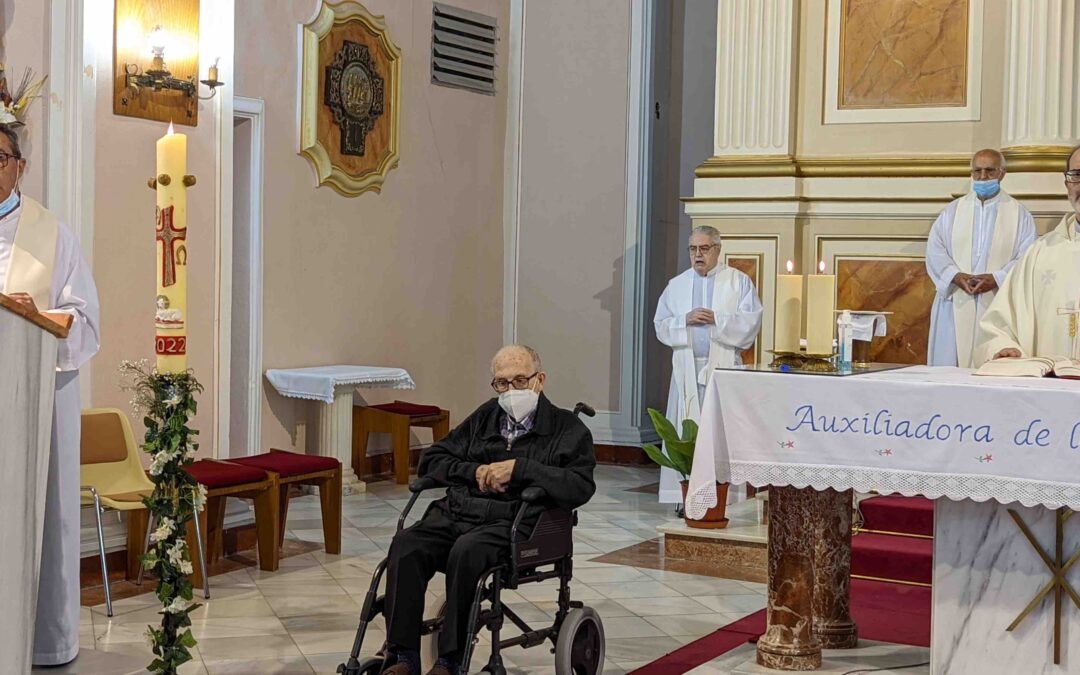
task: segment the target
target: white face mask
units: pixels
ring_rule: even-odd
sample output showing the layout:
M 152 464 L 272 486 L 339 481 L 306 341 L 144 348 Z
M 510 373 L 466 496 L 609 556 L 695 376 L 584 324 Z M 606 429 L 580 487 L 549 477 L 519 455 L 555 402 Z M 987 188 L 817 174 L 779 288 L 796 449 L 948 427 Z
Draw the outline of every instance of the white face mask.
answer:
M 514 389 L 510 389 L 499 395 L 499 403 L 503 410 L 508 414 L 516 421 L 520 422 L 524 420 L 535 411 L 538 405 L 539 394 L 531 389 L 518 390 Z

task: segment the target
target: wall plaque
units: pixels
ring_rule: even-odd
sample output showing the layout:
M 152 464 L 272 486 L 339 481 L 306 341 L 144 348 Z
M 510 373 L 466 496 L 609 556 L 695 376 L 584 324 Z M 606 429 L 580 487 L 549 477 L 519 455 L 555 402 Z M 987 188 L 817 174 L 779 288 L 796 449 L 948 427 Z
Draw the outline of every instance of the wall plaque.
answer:
M 300 153 L 312 163 L 319 185 L 327 184 L 344 196 L 356 196 L 368 190 L 380 191 L 386 176 L 398 163 L 400 76 L 400 51 L 390 39 L 383 18 L 375 16 L 357 2 L 328 3 L 324 1 L 314 19 L 301 27 Z

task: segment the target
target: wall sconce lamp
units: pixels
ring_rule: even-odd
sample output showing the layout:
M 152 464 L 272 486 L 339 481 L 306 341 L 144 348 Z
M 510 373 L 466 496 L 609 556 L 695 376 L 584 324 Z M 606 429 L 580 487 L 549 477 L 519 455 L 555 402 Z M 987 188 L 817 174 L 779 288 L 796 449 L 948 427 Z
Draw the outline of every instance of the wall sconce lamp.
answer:
M 210 66 L 207 79 L 197 81 L 195 74 L 186 79 L 175 78 L 169 70 L 165 60 L 167 35 L 162 26 L 157 25 L 150 34 L 149 41 L 153 57 L 150 68 L 143 72 L 137 63 L 124 63 L 124 71 L 127 90 L 122 100 L 122 105 L 127 106 L 131 99 L 139 97 L 143 89 L 150 89 L 155 92 L 166 90 L 179 91 L 189 99 L 189 117 L 196 100 L 208 100 L 216 96 L 217 88 L 225 83 L 218 79 L 218 59 Z M 210 96 L 200 96 L 198 86 L 199 82 L 209 88 Z

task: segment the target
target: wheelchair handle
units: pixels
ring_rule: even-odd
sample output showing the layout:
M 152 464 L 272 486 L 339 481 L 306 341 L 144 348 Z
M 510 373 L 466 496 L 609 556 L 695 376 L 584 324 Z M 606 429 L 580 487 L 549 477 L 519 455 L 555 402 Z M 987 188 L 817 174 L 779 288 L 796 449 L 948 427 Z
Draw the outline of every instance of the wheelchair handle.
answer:
M 543 500 L 546 496 L 546 492 L 543 488 L 536 486 L 531 486 L 523 490 L 521 497 L 523 502 L 527 504 L 534 504 Z
M 595 417 L 596 413 L 595 409 L 587 403 L 582 402 L 578 402 L 575 406 L 573 411 L 576 416 L 578 416 L 582 413 L 589 417 Z
M 411 493 L 416 494 L 426 490 L 438 487 L 437 483 L 433 478 L 425 476 L 426 477 L 419 477 L 408 486 Z

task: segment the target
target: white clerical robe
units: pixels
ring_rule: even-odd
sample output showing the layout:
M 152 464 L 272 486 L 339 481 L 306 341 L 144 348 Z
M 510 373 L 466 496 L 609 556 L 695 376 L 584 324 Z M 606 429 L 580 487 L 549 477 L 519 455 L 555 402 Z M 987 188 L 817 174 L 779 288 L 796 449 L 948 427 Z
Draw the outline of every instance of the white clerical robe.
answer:
M 1008 230 L 1016 233 L 1013 241 L 1008 243 L 1007 261 L 1000 267 L 990 270 L 994 235 L 998 233 L 997 218 L 1003 202 L 1012 199 L 1003 190 L 983 203 L 972 193 L 950 203 L 937 218 L 928 237 L 925 262 L 928 273 L 936 288 L 936 294 L 932 308 L 927 363 L 933 366 L 971 366 L 970 353 L 959 358 L 957 344 L 967 342 L 957 336 L 957 303 L 966 292 L 951 282 L 958 271 L 973 274 L 991 273 L 1000 289 L 1012 268 L 1037 237 L 1034 222 L 1029 211 L 1017 202 L 1014 212 L 1018 215 L 1016 222 L 1007 226 Z M 973 209 L 970 237 L 962 238 L 971 243 L 970 250 L 957 250 L 954 227 L 957 220 L 957 213 L 965 199 Z M 989 292 L 973 297 L 974 311 L 968 318 L 967 341 L 972 339 L 980 318 L 993 299 L 995 293 Z
M 82 255 L 78 239 L 70 229 L 60 223 L 47 306 L 38 309 L 70 314 L 73 318 L 68 338 L 58 342 L 56 389 L 49 465 L 33 659 L 34 665 L 55 665 L 70 662 L 78 654 L 80 534 L 80 405 L 78 369 L 99 350 L 99 306 L 96 288 L 89 268 Z M 0 221 L 0 280 L 7 279 L 20 218 L 30 200 L 23 196 L 23 203 Z M 18 293 L 17 287 L 6 289 Z
M 1070 214 L 1052 231 L 1039 239 L 1021 258 L 984 314 L 980 323 L 975 357 L 977 366 L 990 360 L 1003 348 L 1017 348 L 1024 357 L 1039 356 L 1055 356 L 1080 357 L 1077 347 L 1077 314 L 1073 313 L 1080 305 L 1080 240 L 1075 226 L 1077 216 Z
M 680 431 L 683 419 L 699 420 L 701 393 L 715 368 L 741 364 L 741 351 L 753 345 L 760 329 L 762 310 L 753 282 L 746 274 L 720 263 L 704 277 L 691 268 L 670 281 L 660 298 L 654 318 L 654 326 L 658 340 L 672 349 L 672 375 L 667 405 L 666 416 Z M 659 498 L 662 503 L 675 503 L 683 501 L 676 471 L 662 468 Z M 715 313 L 715 325 L 699 327 L 686 326 L 686 316 L 691 310 L 702 307 L 710 309 Z M 729 502 L 740 499 L 741 491 L 733 485 L 729 491 Z M 695 304 L 695 289 L 699 298 L 708 298 L 703 304 Z M 701 336 L 708 336 L 707 352 L 703 347 Z M 696 337 L 698 357 L 694 358 Z

